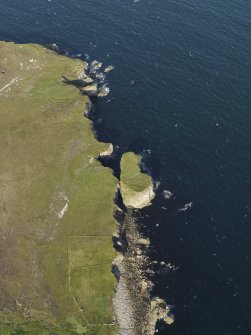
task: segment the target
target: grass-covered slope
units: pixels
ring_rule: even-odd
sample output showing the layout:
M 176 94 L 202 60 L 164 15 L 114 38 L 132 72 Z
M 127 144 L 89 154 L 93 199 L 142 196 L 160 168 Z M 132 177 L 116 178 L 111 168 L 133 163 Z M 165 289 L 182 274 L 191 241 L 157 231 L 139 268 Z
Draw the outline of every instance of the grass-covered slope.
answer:
M 128 207 L 142 208 L 150 204 L 155 195 L 153 191 L 153 185 L 152 178 L 148 175 L 141 172 L 140 165 L 140 156 L 130 152 L 127 153 L 123 154 L 120 165 L 121 169 L 120 184 L 121 188 L 121 192 L 124 204 Z
M 88 98 L 80 94 L 76 87 L 63 83 L 62 76 L 71 79 L 76 79 L 82 70 L 82 62 L 64 57 L 37 45 L 17 45 L 13 43 L 0 42 L 0 245 L 0 335 L 7 335 L 65 335 L 90 333 L 101 334 L 112 334 L 115 327 L 109 325 L 113 321 L 111 305 L 114 284 L 114 278 L 111 272 L 111 263 L 114 256 L 111 236 L 114 230 L 113 209 L 113 199 L 116 181 L 110 170 L 102 166 L 94 158 L 108 146 L 98 142 L 93 136 L 89 120 L 83 117 L 83 111 Z

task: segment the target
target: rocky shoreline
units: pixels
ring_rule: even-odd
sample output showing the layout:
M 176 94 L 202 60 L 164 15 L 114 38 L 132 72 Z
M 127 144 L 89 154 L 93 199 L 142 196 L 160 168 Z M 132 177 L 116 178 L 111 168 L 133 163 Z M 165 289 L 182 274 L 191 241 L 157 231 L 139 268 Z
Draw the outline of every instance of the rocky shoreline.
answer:
M 124 153 L 120 161 L 121 175 L 115 173 L 115 161 L 120 156 L 112 144 L 97 141 L 94 124 L 82 116 L 83 111 L 87 118 L 92 119 L 94 109 L 90 99 L 82 90 L 85 73 L 97 81 L 99 92 L 107 93 L 104 75 L 100 70 L 101 64 L 95 61 L 89 64 L 61 56 L 38 45 L 31 44 L 21 45 L 0 41 L 1 101 L 7 112 L 1 114 L 2 123 L 7 126 L 3 128 L 2 141 L 11 134 L 12 140 L 7 147 L 3 146 L 4 163 L 1 167 L 3 186 L 1 195 L 6 211 L 2 215 L 1 237 L 4 248 L 0 286 L 0 334 L 79 334 L 94 333 L 98 335 L 106 333 L 115 334 L 118 328 L 121 335 L 154 334 L 156 320 L 166 315 L 165 304 L 158 299 L 152 299 L 151 294 L 152 283 L 147 279 L 149 261 L 147 249 L 150 242 L 140 234 L 134 215 L 137 210 L 149 204 L 154 196 L 152 178 L 143 173 L 140 164 L 140 156 L 130 152 Z M 111 65 L 103 71 L 108 72 L 112 69 Z M 17 291 L 13 292 L 13 287 L 18 287 Z M 13 211 L 13 203 L 17 210 Z
M 153 283 L 148 278 L 147 274 L 151 271 L 149 268 L 150 261 L 147 252 L 150 242 L 140 234 L 137 224 L 134 219 L 134 209 L 128 208 L 124 214 L 124 218 L 120 223 L 120 230 L 121 234 L 120 245 L 127 244 L 122 249 L 119 255 L 113 262 L 113 271 L 117 279 L 117 283 L 113 305 L 115 314 L 120 330 L 119 335 L 151 335 L 155 333 L 156 322 L 161 319 L 166 323 L 170 324 L 174 321 L 169 309 L 164 300 L 151 296 L 151 291 L 153 287 Z M 117 206 L 116 211 L 122 211 Z
M 147 275 L 152 271 L 149 267 L 150 261 L 148 254 L 148 249 L 150 245 L 150 241 L 141 234 L 134 216 L 135 210 L 138 210 L 151 204 L 151 200 L 155 197 L 152 180 L 149 186 L 140 192 L 135 192 L 126 197 L 122 190 L 121 180 L 116 189 L 114 202 L 115 204 L 114 215 L 116 222 L 116 230 L 113 236 L 113 243 L 118 255 L 113 262 L 112 266 L 112 270 L 117 281 L 113 302 L 113 309 L 115 318 L 119 328 L 119 335 L 153 335 L 155 332 L 156 322 L 161 319 L 168 324 L 174 323 L 174 319 L 165 301 L 157 297 L 152 297 L 151 293 L 153 286 Z M 109 142 L 107 150 L 99 154 L 99 159 L 112 159 L 114 153 L 113 148 L 113 144 Z M 93 107 L 91 100 L 86 105 L 84 114 L 87 118 L 92 119 Z M 83 71 L 80 78 L 90 78 Z M 86 94 L 87 92 L 81 88 L 80 90 Z M 98 95 L 96 90 L 94 95 Z

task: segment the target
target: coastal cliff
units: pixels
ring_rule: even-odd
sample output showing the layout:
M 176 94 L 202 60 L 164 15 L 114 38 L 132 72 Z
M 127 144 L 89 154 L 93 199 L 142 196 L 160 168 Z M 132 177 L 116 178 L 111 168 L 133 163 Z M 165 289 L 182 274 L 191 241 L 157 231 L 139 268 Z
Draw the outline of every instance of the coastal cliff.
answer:
M 164 301 L 151 297 L 152 284 L 147 277 L 149 266 L 147 251 L 150 241 L 140 234 L 133 212 L 150 205 L 155 196 L 152 178 L 141 171 L 140 156 L 130 152 L 123 154 L 120 162 L 121 172 L 119 179 L 114 176 L 111 169 L 102 165 L 102 160 L 113 159 L 114 149 L 112 143 L 101 143 L 95 137 L 91 120 L 92 104 L 82 85 L 84 80 L 95 80 L 93 68 L 100 68 L 100 63 L 94 61 L 89 65 L 79 60 L 66 57 L 44 47 L 32 44 L 22 45 L 0 42 L 0 146 L 0 179 L 0 243 L 1 247 L 0 262 L 0 334 L 51 335 L 115 334 L 126 335 L 154 335 L 156 321 L 161 318 L 170 324 L 173 320 Z M 108 87 L 96 85 L 95 95 L 104 96 L 109 92 Z M 86 72 L 88 67 L 92 70 L 92 77 Z M 106 73 L 113 68 L 107 67 Z M 121 195 L 121 203 L 117 200 Z
M 110 169 L 102 166 L 98 159 L 99 155 L 107 151 L 107 144 L 98 142 L 93 135 L 91 121 L 84 117 L 85 106 L 88 114 L 91 105 L 88 98 L 72 83 L 83 72 L 83 61 L 67 58 L 39 45 L 20 45 L 12 43 L 0 42 L 0 164 L 0 243 L 1 247 L 0 262 L 0 334 L 58 335 L 105 334 L 116 334 L 116 326 L 112 310 L 112 302 L 115 279 L 111 271 L 111 264 L 116 255 L 112 245 L 112 237 L 115 227 L 113 198 L 117 180 Z

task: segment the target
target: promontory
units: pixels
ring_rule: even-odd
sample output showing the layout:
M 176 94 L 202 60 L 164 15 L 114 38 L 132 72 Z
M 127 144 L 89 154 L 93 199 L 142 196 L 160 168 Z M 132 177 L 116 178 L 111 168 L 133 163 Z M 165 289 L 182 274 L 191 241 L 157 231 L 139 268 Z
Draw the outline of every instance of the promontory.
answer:
M 155 323 L 160 318 L 170 324 L 169 310 L 163 300 L 151 296 L 152 284 L 146 274 L 149 262 L 147 251 L 150 241 L 142 236 L 134 219 L 134 212 L 150 204 L 155 195 L 152 178 L 141 171 L 141 157 L 131 152 L 123 153 L 120 164 L 121 173 L 119 177 L 115 177 L 112 169 L 105 166 L 104 160 L 113 159 L 113 144 L 99 142 L 95 137 L 91 115 L 92 104 L 87 94 L 101 98 L 109 94 L 109 87 L 99 83 L 93 73 L 94 67 L 99 69 L 102 64 L 94 60 L 90 65 L 78 59 L 68 58 L 54 50 L 36 44 L 17 44 L 9 42 L 0 42 L 0 256 L 0 335 L 114 335 L 152 335 L 155 331 Z M 114 67 L 110 66 L 103 71 L 108 72 Z M 90 83 L 95 86 L 95 90 L 90 90 Z

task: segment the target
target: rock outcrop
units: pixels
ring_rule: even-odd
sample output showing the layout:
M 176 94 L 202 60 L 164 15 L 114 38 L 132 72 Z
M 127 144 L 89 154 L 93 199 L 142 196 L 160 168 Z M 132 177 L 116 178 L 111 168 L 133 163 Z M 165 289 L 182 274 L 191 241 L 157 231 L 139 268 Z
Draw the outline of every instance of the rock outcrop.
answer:
M 86 75 L 82 77 L 82 81 L 87 84 L 90 84 L 94 82 L 94 79 Z
M 113 154 L 114 148 L 112 143 L 111 142 L 108 146 L 107 150 L 104 151 L 99 154 L 99 157 L 102 158 L 111 158 Z
M 115 67 L 111 65 L 107 67 L 104 69 L 104 72 L 107 73 L 113 70 L 114 68 Z
M 114 311 L 119 328 L 119 335 L 153 335 L 155 332 L 156 322 L 161 319 L 168 324 L 173 323 L 173 318 L 170 313 L 170 309 L 162 299 L 156 297 L 152 299 L 151 292 L 153 284 L 149 279 L 147 275 L 149 267 L 149 259 L 147 253 L 150 241 L 142 236 L 139 231 L 136 220 L 134 218 L 134 209 L 128 208 L 122 223 L 123 227 L 121 231 L 125 231 L 127 247 L 123 253 L 117 257 L 113 263 L 113 271 L 118 282 L 116 288 L 116 292 L 113 301 Z
M 144 237 L 140 232 L 135 218 L 135 214 L 138 210 L 150 204 L 155 195 L 153 188 L 153 182 L 151 177 L 141 171 L 140 165 L 141 161 L 140 156 L 130 152 L 123 154 L 121 161 L 121 167 L 120 186 L 117 191 L 122 197 L 123 204 L 126 208 L 121 216 L 122 209 L 116 204 L 115 217 L 119 222 L 119 226 L 114 236 L 118 250 L 118 243 L 120 243 L 121 255 L 116 258 L 113 264 L 113 271 L 118 282 L 116 288 L 116 292 L 113 303 L 116 319 L 119 325 L 119 335 L 151 335 L 155 334 L 156 322 L 161 319 L 169 325 L 174 321 L 173 317 L 170 313 L 170 308 L 166 305 L 165 301 L 157 297 L 151 298 L 151 292 L 153 284 L 147 275 L 153 271 L 149 267 L 150 262 L 147 251 L 150 245 L 150 240 Z M 116 200 L 120 197 L 117 195 Z
M 143 334 L 154 334 L 155 332 L 156 322 L 159 320 L 163 320 L 166 324 L 171 324 L 175 321 L 171 313 L 170 315 L 170 309 L 166 304 L 164 300 L 156 297 L 156 298 L 152 299 L 150 305 L 150 306 L 146 320 L 145 324 L 143 326 Z
M 124 202 L 127 207 L 139 208 L 139 209 L 147 206 L 151 204 L 151 200 L 155 197 L 155 194 L 153 190 L 153 186 L 151 185 L 149 186 L 144 190 L 140 192 L 132 192 L 132 190 L 123 183 L 121 183 L 121 191 L 123 199 Z
M 80 88 L 81 91 L 85 94 L 89 96 L 97 96 L 98 94 L 98 87 L 97 83 L 93 83 L 93 84 L 88 85 Z

